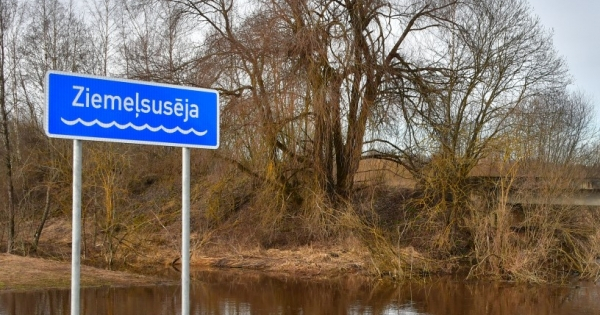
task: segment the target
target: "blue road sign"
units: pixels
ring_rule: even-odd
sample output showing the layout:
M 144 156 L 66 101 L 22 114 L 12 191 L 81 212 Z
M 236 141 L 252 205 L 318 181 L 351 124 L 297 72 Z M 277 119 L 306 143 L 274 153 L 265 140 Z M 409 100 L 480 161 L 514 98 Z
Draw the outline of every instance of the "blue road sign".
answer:
M 74 139 L 162 145 L 195 148 L 207 148 L 216 149 L 219 145 L 219 94 L 212 90 L 129 80 L 53 71 L 48 71 L 46 78 L 46 105 L 44 123 L 46 134 L 51 137 Z

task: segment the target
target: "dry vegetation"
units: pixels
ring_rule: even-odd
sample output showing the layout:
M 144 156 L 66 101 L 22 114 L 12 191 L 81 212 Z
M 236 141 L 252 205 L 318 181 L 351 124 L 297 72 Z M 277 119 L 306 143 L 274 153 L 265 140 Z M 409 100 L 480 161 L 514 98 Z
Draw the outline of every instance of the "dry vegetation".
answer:
M 29 290 L 43 288 L 50 288 L 65 289 L 70 287 L 71 273 L 71 266 L 67 263 L 45 259 L 27 257 L 5 254 L 0 254 L 0 263 L 4 266 L 0 271 L 0 290 Z M 81 266 L 81 285 L 85 287 L 112 286 L 128 286 L 135 285 L 139 286 L 162 285 L 174 284 L 176 282 L 149 276 L 134 275 L 129 273 L 116 271 L 109 271 L 86 266 Z
M 197 264 L 300 272 L 306 274 L 355 272 L 403 278 L 445 272 L 466 272 L 469 277 L 485 277 L 523 281 L 559 281 L 571 276 L 594 278 L 600 274 L 597 208 L 513 201 L 570 198 L 599 165 L 597 137 L 591 121 L 592 103 L 581 94 L 569 92 L 567 67 L 553 47 L 551 34 L 539 23 L 524 0 L 413 0 L 397 1 L 375 0 L 260 0 L 252 9 L 235 0 L 89 0 L 84 7 L 62 0 L 0 1 L 0 123 L 3 142 L 0 191 L 7 192 L 1 203 L 0 248 L 10 253 L 64 259 L 69 256 L 69 224 L 71 208 L 71 142 L 46 137 L 43 129 L 44 75 L 51 69 L 216 89 L 220 92 L 221 142 L 218 151 L 192 151 L 192 207 L 193 255 Z M 85 142 L 83 156 L 83 257 L 87 263 L 110 269 L 132 268 L 145 271 L 178 260 L 180 229 L 180 151 L 176 148 Z

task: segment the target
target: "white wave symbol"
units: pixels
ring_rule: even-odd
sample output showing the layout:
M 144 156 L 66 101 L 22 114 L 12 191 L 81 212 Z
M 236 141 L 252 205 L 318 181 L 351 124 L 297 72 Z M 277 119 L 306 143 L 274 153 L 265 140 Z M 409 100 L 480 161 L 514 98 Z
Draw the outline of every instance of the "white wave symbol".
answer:
M 87 122 L 79 118 L 71 121 L 65 119 L 61 117 L 62 122 L 70 126 L 77 125 L 75 124 L 79 123 L 87 127 L 95 125 L 102 127 L 107 129 L 115 126 L 120 129 L 124 129 L 131 128 L 140 131 L 147 129 L 153 132 L 156 132 L 162 130 L 167 133 L 173 133 L 177 131 L 185 135 L 189 134 L 191 132 L 198 136 L 204 136 L 207 132 L 207 130 L 199 132 L 192 128 L 185 130 L 178 127 L 172 128 L 170 129 L 163 126 L 153 127 L 147 124 L 140 126 L 135 125 L 130 122 L 124 125 L 120 124 L 115 121 L 108 123 L 104 123 L 96 119 L 95 121 Z

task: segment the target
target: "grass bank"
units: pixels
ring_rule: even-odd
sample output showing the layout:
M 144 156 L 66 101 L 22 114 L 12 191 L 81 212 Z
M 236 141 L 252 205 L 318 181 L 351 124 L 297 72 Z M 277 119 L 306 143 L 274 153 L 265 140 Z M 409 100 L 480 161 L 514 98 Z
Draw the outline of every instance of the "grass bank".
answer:
M 36 258 L 5 254 L 0 254 L 0 286 L 0 290 L 25 290 L 46 289 L 50 288 L 57 289 L 70 289 L 71 269 L 70 262 L 58 261 L 47 259 Z M 174 281 L 154 276 L 142 275 L 119 271 L 110 271 L 83 265 L 81 267 L 81 287 L 88 287 L 113 286 L 142 286 L 176 284 Z

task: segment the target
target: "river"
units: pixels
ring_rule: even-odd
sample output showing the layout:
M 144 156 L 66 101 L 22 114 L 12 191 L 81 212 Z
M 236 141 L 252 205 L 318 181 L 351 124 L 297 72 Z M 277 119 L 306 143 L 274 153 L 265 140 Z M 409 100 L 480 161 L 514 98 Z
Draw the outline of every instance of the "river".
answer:
M 275 277 L 267 274 L 249 271 L 204 271 L 194 271 L 191 289 L 191 314 L 213 314 L 217 315 L 252 314 L 392 314 L 412 315 L 439 314 L 507 315 L 520 314 L 585 315 L 600 314 L 600 287 L 592 282 L 580 282 L 564 286 L 519 284 L 482 281 L 471 282 L 445 277 L 402 283 L 393 283 L 385 281 L 365 281 L 354 277 L 332 280 L 312 280 L 284 277 Z M 142 314 L 171 315 L 180 313 L 180 287 L 164 285 L 151 287 L 89 288 L 81 290 L 81 310 L 84 315 L 134 315 Z M 26 292 L 0 292 L 0 315 L 39 315 L 70 314 L 69 290 L 41 290 Z

